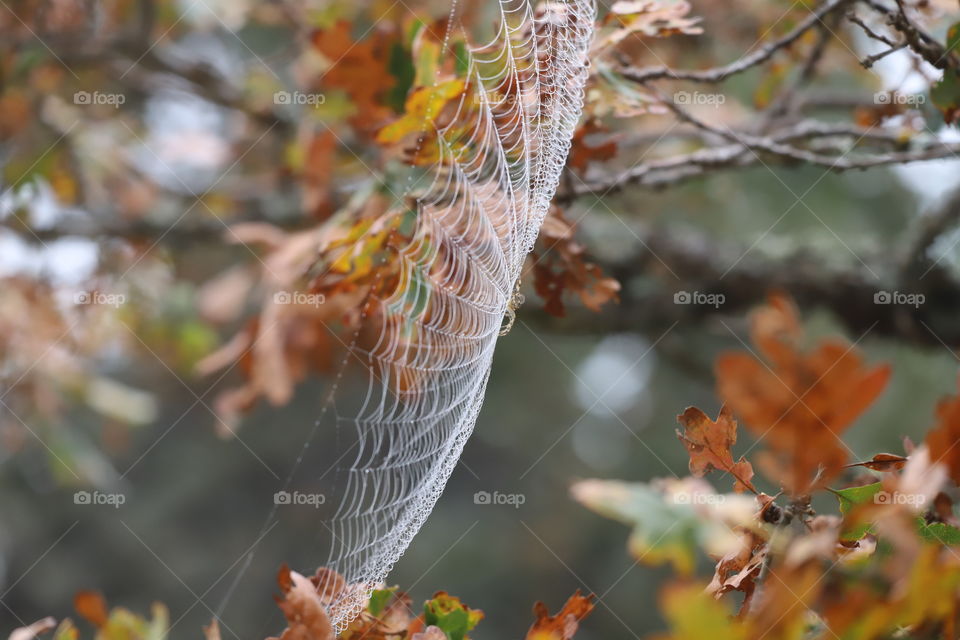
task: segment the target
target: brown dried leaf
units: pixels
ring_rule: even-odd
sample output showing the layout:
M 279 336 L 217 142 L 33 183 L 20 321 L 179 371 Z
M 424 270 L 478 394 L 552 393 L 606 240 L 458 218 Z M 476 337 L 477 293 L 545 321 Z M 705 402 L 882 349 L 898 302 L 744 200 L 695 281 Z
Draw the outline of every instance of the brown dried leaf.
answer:
M 599 266 L 587 260 L 585 248 L 573 239 L 576 225 L 566 220 L 558 208 L 552 207 L 548 213 L 538 241 L 542 248 L 532 254 L 535 291 L 546 301 L 545 309 L 549 314 L 559 317 L 565 316 L 564 293 L 569 291 L 577 294 L 585 307 L 597 313 L 604 303 L 618 300 L 620 285 L 615 279 L 605 276 Z
M 695 407 L 690 407 L 676 417 L 685 430 L 677 430 L 677 435 L 687 450 L 690 457 L 689 468 L 692 474 L 697 477 L 702 477 L 712 469 L 723 471 L 733 476 L 735 481 L 734 488 L 736 492 L 751 491 L 756 493 L 756 488 L 752 485 L 753 469 L 749 462 L 742 458 L 735 463 L 730 449 L 736 442 L 736 434 L 737 424 L 730 409 L 725 405 L 721 409 L 716 421 L 711 420 L 704 412 Z
M 288 626 L 278 640 L 334 640 L 336 634 L 326 612 L 322 598 L 311 580 L 293 571 L 281 569 L 277 582 L 285 589 L 283 599 L 278 598 L 278 604 L 288 622 Z
M 887 453 L 877 453 L 871 460 L 848 464 L 844 468 L 864 467 L 874 471 L 883 472 L 899 471 L 904 467 L 908 459 L 905 457 Z
M 569 598 L 561 610 L 554 616 L 550 616 L 548 607 L 540 601 L 534 605 L 534 612 L 537 618 L 527 633 L 526 640 L 570 640 L 576 632 L 580 621 L 586 617 L 594 608 L 593 595 L 583 596 L 579 590 Z

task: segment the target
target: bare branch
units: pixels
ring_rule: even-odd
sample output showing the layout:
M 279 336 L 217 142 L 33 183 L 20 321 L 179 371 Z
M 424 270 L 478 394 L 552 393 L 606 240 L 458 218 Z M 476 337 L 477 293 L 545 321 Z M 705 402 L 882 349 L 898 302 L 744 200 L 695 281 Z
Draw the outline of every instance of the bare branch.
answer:
M 719 83 L 731 76 L 745 71 L 767 61 L 779 50 L 789 46 L 799 39 L 809 30 L 821 22 L 824 17 L 851 2 L 853 0 L 827 0 L 802 21 L 786 35 L 770 42 L 733 62 L 724 66 L 700 71 L 691 71 L 675 70 L 665 66 L 639 69 L 630 67 L 619 69 L 623 77 L 634 82 L 641 83 L 662 79 L 684 80 L 708 83 Z

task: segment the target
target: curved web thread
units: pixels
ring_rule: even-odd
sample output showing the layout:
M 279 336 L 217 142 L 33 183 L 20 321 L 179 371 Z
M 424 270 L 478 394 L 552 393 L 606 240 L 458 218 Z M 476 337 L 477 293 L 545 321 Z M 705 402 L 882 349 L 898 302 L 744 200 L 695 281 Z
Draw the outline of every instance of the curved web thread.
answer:
M 581 108 L 594 11 L 591 0 L 552 1 L 534 10 L 528 0 L 500 0 L 500 28 L 490 43 L 470 48 L 464 91 L 439 114 L 429 114 L 416 152 L 436 155 L 426 174 L 429 186 L 407 193 L 411 204 L 396 215 L 412 217 L 414 228 L 405 243 L 395 249 L 395 279 L 381 291 L 371 294 L 364 313 L 375 337 L 368 346 L 354 348 L 354 357 L 365 364 L 370 375 L 357 413 L 342 415 L 333 407 L 339 427 L 351 426 L 356 438 L 355 458 L 347 471 L 343 499 L 330 525 L 333 541 L 328 566 L 344 576 L 329 614 L 339 631 L 365 606 L 370 591 L 382 582 L 433 509 L 473 428 L 481 406 L 501 325 L 511 306 L 523 263 L 533 245 L 561 175 Z

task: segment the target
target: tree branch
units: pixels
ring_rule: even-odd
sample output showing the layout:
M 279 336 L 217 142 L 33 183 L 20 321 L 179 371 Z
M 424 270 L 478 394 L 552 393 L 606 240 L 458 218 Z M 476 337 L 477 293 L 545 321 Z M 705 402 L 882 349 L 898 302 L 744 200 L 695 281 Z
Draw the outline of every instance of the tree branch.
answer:
M 853 0 L 827 0 L 802 21 L 785 36 L 772 41 L 735 61 L 723 66 L 700 71 L 675 70 L 665 66 L 638 69 L 633 67 L 623 67 L 619 71 L 623 77 L 634 82 L 641 83 L 662 79 L 684 80 L 707 83 L 719 83 L 733 75 L 738 74 L 767 61 L 779 50 L 789 46 L 799 39 L 810 29 L 821 22 L 824 17 L 851 2 Z
M 596 315 L 583 309 L 572 310 L 569 318 L 553 319 L 541 311 L 528 312 L 527 320 L 549 330 L 570 333 L 604 334 L 621 331 L 638 331 L 655 335 L 674 324 L 701 329 L 713 326 L 727 331 L 713 319 L 737 318 L 764 301 L 769 292 L 777 290 L 791 294 L 803 308 L 827 309 L 856 339 L 868 332 L 924 347 L 960 349 L 960 284 L 943 269 L 935 267 L 928 275 L 907 285 L 882 254 L 870 259 L 871 269 L 881 276 L 875 278 L 867 269 L 834 266 L 820 256 L 802 250 L 780 260 L 745 253 L 741 247 L 720 246 L 714 239 L 691 229 L 641 232 L 642 246 L 635 254 L 616 261 L 601 263 L 605 271 L 623 283 L 621 302 Z M 674 294 L 685 291 L 721 295 L 723 302 L 717 306 L 675 303 Z M 923 294 L 926 299 L 918 306 L 883 303 L 881 292 Z M 669 274 L 662 265 L 669 265 Z

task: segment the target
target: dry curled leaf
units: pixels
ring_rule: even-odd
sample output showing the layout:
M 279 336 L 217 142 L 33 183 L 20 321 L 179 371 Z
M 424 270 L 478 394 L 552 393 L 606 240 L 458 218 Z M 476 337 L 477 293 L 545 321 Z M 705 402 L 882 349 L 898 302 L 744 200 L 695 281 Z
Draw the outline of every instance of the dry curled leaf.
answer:
M 766 539 L 753 530 L 743 529 L 741 533 L 741 546 L 720 558 L 715 568 L 714 576 L 707 589 L 718 598 L 723 595 L 732 591 L 739 591 L 745 595 L 741 605 L 741 614 L 748 611 L 757 586 L 759 575 L 767 556 L 768 548 Z
M 313 581 L 294 571 L 281 569 L 278 582 L 283 592 L 283 598 L 277 598 L 278 604 L 288 622 L 288 625 L 278 640 L 334 640 L 335 632 L 326 611 L 324 601 Z
M 689 467 L 692 474 L 697 477 L 703 477 L 709 470 L 714 469 L 729 473 L 734 479 L 734 489 L 739 492 L 750 491 L 756 493 L 756 488 L 752 485 L 753 469 L 749 462 L 742 456 L 739 461 L 734 462 L 731 450 L 737 439 L 737 424 L 730 409 L 726 405 L 721 409 L 716 421 L 711 420 L 704 412 L 695 407 L 690 407 L 677 417 L 678 421 L 683 427 L 683 431 L 677 430 L 677 434 L 690 456 Z
M 593 595 L 583 596 L 579 590 L 570 597 L 559 612 L 552 617 L 546 605 L 541 602 L 535 603 L 534 612 L 537 618 L 529 630 L 526 637 L 527 640 L 570 640 L 577 631 L 579 624 L 594 608 Z
M 845 468 L 864 467 L 874 471 L 883 472 L 889 472 L 902 470 L 908 460 L 906 457 L 887 453 L 877 453 L 870 460 L 848 464 Z

